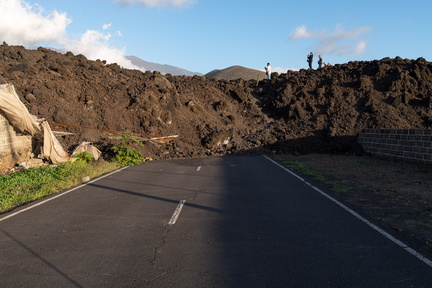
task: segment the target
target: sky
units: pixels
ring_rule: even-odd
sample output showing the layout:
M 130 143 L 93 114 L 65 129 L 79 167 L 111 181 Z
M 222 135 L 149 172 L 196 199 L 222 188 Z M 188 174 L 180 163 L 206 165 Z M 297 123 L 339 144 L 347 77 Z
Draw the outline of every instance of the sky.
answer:
M 399 57 L 411 59 L 422 57 L 432 62 L 432 16 L 432 1 L 418 0 L 405 1 L 397 0 L 328 1 L 252 0 L 0 0 L 0 43 L 5 42 L 9 45 L 20 45 L 30 49 L 47 47 L 84 55 L 91 60 L 99 59 L 118 64 L 125 68 L 137 69 L 124 56 L 136 56 L 146 61 L 176 66 L 194 72 L 205 74 L 215 69 L 222 69 L 235 65 L 261 70 L 270 62 L 274 72 L 284 73 L 288 70 L 296 70 L 307 68 L 306 56 L 311 52 L 315 55 L 313 66 L 317 67 L 318 55 L 322 55 L 324 63 L 341 64 L 351 61 L 367 61 Z

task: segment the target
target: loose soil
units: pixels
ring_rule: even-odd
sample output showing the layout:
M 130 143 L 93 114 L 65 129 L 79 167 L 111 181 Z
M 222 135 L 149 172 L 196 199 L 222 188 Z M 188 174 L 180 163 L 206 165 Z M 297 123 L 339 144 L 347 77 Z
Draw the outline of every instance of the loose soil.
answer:
M 28 50 L 20 46 L 10 46 L 4 43 L 0 47 L 0 75 L 5 82 L 13 84 L 22 101 L 33 115 L 64 126 L 51 125 L 53 129 L 74 133 L 58 139 L 68 152 L 84 141 L 91 142 L 104 153 L 106 159 L 111 153 L 111 146 L 120 141 L 106 130 L 157 136 L 179 136 L 168 142 L 144 141 L 142 147 L 138 147 L 144 156 L 157 160 L 235 154 L 274 153 L 300 162 L 349 187 L 347 191 L 329 189 L 335 197 L 397 234 L 424 253 L 431 255 L 431 186 L 430 180 L 431 166 L 377 159 L 366 155 L 357 141 L 358 133 L 367 128 L 409 129 L 414 128 L 430 129 L 432 122 L 432 64 L 421 58 L 414 60 L 400 58 L 351 62 L 317 70 L 288 71 L 282 74 L 273 73 L 271 82 L 248 80 L 218 80 L 213 78 L 164 75 L 156 72 L 123 69 L 116 64 L 106 64 L 104 60 L 91 61 L 82 55 L 63 54 L 44 48 Z
M 280 161 L 286 160 L 298 163 L 311 170 L 318 172 L 318 176 L 322 176 L 327 180 L 317 180 L 317 176 L 303 175 L 307 180 L 347 206 L 380 227 L 429 258 L 432 259 L 432 170 L 430 165 L 411 163 L 368 156 L 334 155 L 315 154 L 296 156 L 283 154 L 274 157 Z

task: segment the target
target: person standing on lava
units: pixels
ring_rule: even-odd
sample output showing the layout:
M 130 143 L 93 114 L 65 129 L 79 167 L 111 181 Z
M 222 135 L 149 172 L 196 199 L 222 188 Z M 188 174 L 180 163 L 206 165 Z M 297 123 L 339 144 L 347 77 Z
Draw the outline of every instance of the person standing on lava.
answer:
M 309 65 L 309 69 L 312 69 L 313 58 L 313 54 L 311 51 L 310 53 L 307 57 L 307 61 Z

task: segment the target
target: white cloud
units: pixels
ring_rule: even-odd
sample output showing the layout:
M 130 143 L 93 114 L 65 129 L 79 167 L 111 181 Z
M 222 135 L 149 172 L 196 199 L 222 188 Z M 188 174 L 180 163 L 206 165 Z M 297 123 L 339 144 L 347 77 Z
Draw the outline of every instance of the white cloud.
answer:
M 1 18 L 0 16 L 0 39 L 8 43 L 17 45 L 30 46 L 36 45 L 40 43 L 45 43 L 52 42 L 64 35 L 66 27 L 72 22 L 67 17 L 66 13 L 60 13 L 56 11 L 44 15 L 44 10 L 37 5 L 32 6 L 21 0 L 2 0 L 0 3 Z
M 195 0 L 111 0 L 117 2 L 118 2 L 124 5 L 128 5 L 136 3 L 143 4 L 150 7 L 160 7 L 169 6 L 182 7 L 193 4 L 197 1 Z
M 305 25 L 304 25 L 297 27 L 295 31 L 289 36 L 289 39 L 294 39 L 311 38 L 312 36 L 312 34 L 306 31 L 306 29 Z
M 125 58 L 125 49 L 114 48 L 110 46 L 110 42 L 112 35 L 108 33 L 104 33 L 94 30 L 87 30 L 80 38 L 76 40 L 66 39 L 59 39 L 59 44 L 63 47 L 63 50 L 72 51 L 77 54 L 81 54 L 85 55 L 89 59 L 94 60 L 98 59 L 105 60 L 109 63 L 116 63 L 125 68 L 138 69 L 138 67 L 134 66 L 129 60 Z
M 102 32 L 94 30 L 88 30 L 77 39 L 70 39 L 67 37 L 66 28 L 73 21 L 68 18 L 66 13 L 61 13 L 57 11 L 46 13 L 40 6 L 36 5 L 32 6 L 23 0 L 0 0 L 0 10 L 2 14 L 0 18 L 0 39 L 11 45 L 21 45 L 29 49 L 39 46 L 52 46 L 65 51 L 70 51 L 76 54 L 82 54 L 91 60 L 105 60 L 109 63 L 116 63 L 125 68 L 139 69 L 131 64 L 131 62 L 125 58 L 125 49 L 113 47 L 111 43 L 112 37 L 108 30 L 113 25 L 105 23 L 102 27 Z M 117 31 L 115 35 L 121 38 L 121 32 Z
M 359 42 L 356 47 L 354 51 L 355 53 L 353 54 L 357 55 L 362 54 L 366 49 L 367 41 L 365 40 L 363 40 Z
M 361 54 L 366 50 L 367 40 L 363 38 L 365 34 L 371 31 L 372 27 L 360 27 L 346 32 L 342 27 L 338 25 L 333 33 L 330 33 L 326 31 L 316 31 L 308 32 L 305 25 L 303 25 L 296 28 L 294 32 L 290 34 L 289 39 L 292 40 L 308 38 L 312 39 L 316 41 L 314 51 L 319 54 L 340 55 L 338 56 L 347 55 L 357 55 Z

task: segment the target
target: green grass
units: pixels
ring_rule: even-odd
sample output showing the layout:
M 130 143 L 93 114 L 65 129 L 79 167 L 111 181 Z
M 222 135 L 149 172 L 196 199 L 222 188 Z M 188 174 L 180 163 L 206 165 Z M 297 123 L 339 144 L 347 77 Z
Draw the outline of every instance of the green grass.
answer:
M 335 181 L 327 179 L 324 175 L 317 171 L 312 170 L 296 162 L 291 161 L 277 157 L 278 158 L 274 158 L 280 163 L 286 167 L 291 169 L 300 174 L 310 176 L 314 179 L 331 187 L 332 190 L 340 192 L 345 192 L 349 190 L 349 187 L 344 183 L 340 181 Z
M 405 224 L 412 227 L 419 226 L 430 229 L 432 229 L 432 224 L 427 222 L 421 221 L 411 220 L 407 220 L 403 222 L 405 223 Z
M 72 163 L 66 163 L 55 167 L 47 166 L 19 171 L 12 174 L 4 175 L 0 175 L 0 213 L 8 211 L 22 205 L 72 187 L 81 184 L 82 178 L 87 176 L 94 178 L 119 168 L 115 163 L 107 162 L 90 162 L 79 160 Z

